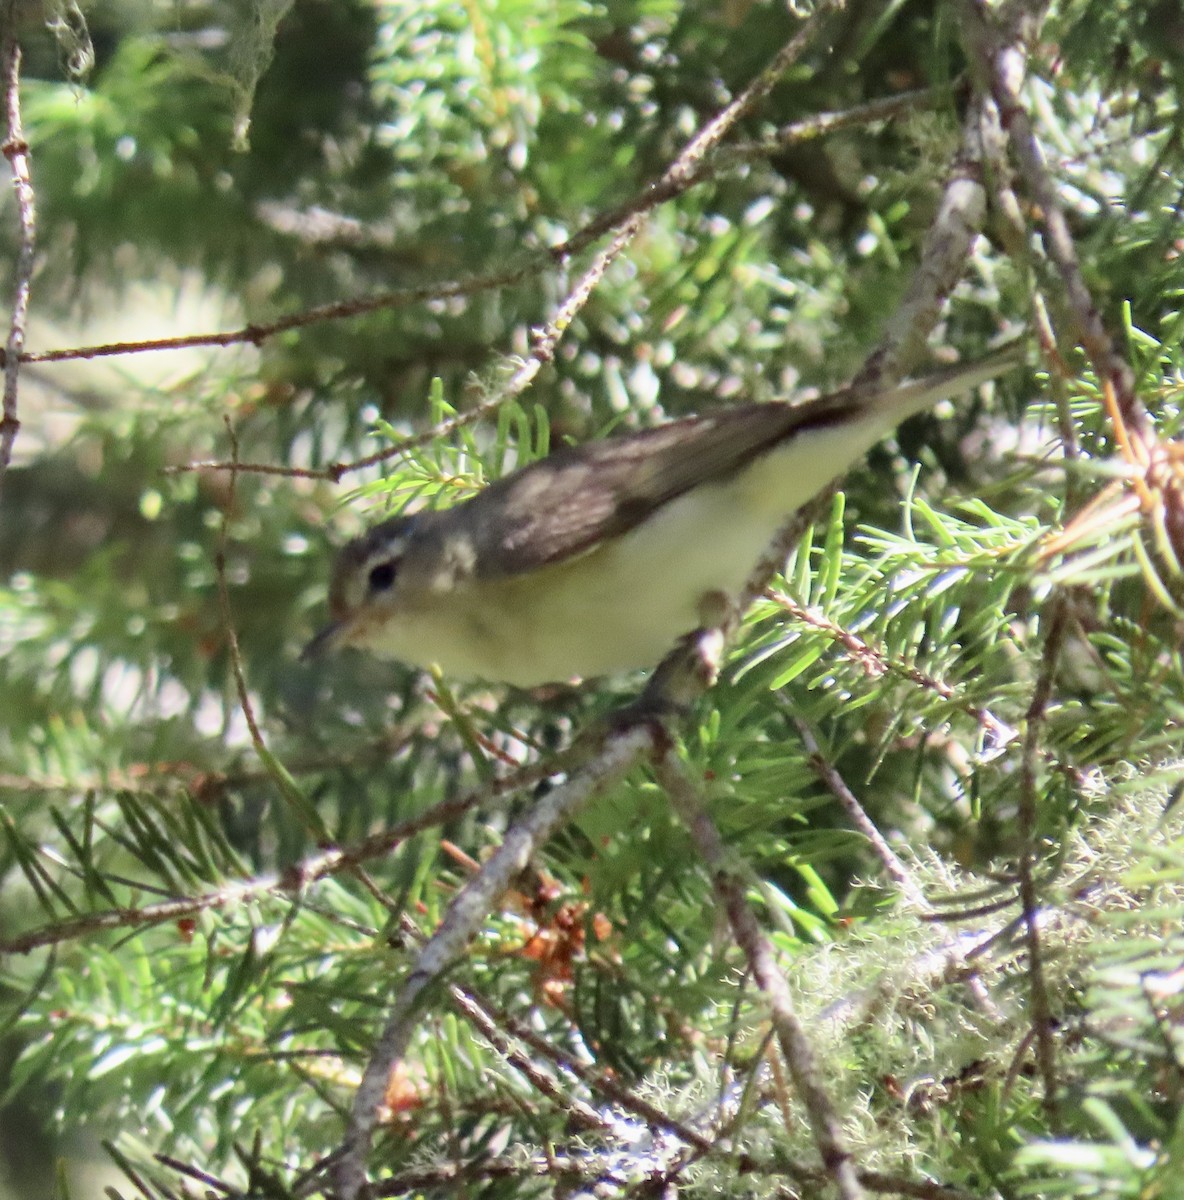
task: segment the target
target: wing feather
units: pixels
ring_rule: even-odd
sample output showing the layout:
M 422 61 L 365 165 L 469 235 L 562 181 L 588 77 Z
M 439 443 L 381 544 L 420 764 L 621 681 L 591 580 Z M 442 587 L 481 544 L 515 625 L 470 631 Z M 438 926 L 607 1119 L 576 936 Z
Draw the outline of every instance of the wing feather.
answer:
M 748 404 L 719 414 L 688 418 L 650 429 L 558 451 L 488 487 L 453 513 L 472 541 L 479 576 L 487 579 L 516 575 L 592 552 L 601 542 L 628 532 L 665 504 L 701 484 L 725 478 L 793 433 L 843 422 L 858 414 L 861 406 L 844 394 L 835 394 L 824 405 Z
M 725 480 L 741 467 L 789 438 L 844 425 L 862 425 L 863 433 L 855 438 L 853 456 L 869 443 L 865 435 L 881 436 L 909 415 L 1002 374 L 1023 360 L 1023 344 L 1019 339 L 978 360 L 947 367 L 876 393 L 857 385 L 802 403 L 747 404 L 716 414 L 681 419 L 662 426 L 561 450 L 500 480 L 458 507 L 432 515 L 430 538 L 465 546 L 465 559 L 480 578 L 494 579 L 514 576 L 589 553 L 606 540 L 627 533 L 664 505 L 701 484 Z

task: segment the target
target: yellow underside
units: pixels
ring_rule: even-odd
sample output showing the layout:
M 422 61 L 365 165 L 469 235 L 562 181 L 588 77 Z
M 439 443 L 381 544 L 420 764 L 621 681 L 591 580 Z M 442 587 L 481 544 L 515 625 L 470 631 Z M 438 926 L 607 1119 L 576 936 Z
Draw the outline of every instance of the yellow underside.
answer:
M 433 594 L 353 640 L 377 653 L 423 666 L 438 664 L 448 675 L 528 686 L 651 666 L 661 659 L 678 637 L 698 627 L 701 601 L 715 591 L 735 597 L 763 552 L 790 515 L 874 444 L 892 421 L 881 412 L 858 424 L 811 432 L 765 454 L 732 479 L 700 487 L 670 503 L 629 533 L 573 560 L 509 579 L 476 582 L 443 594 Z

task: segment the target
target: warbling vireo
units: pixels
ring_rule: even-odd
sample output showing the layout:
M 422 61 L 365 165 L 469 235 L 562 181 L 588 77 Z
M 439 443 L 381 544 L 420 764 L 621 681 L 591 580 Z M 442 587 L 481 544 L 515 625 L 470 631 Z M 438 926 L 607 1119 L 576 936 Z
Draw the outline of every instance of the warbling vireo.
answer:
M 1023 354 L 1014 345 L 978 361 L 948 368 L 869 396 L 849 388 L 799 404 L 775 402 L 744 405 L 578 446 L 569 446 L 512 473 L 451 508 L 392 517 L 349 543 L 338 554 L 330 590 L 331 622 L 307 646 L 305 655 L 346 644 L 422 666 L 437 664 L 448 675 L 527 686 L 654 665 L 685 634 L 718 616 L 721 602 L 736 596 L 764 550 L 788 518 L 905 417 L 990 380 L 1017 364 Z

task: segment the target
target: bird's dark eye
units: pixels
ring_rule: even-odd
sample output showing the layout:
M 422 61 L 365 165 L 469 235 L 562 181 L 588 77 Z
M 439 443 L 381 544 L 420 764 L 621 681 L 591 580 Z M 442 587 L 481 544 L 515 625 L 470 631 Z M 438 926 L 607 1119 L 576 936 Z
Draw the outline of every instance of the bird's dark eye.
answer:
M 387 590 L 393 585 L 397 573 L 396 564 L 390 560 L 376 564 L 370 571 L 368 577 L 369 588 L 373 592 L 379 592 Z

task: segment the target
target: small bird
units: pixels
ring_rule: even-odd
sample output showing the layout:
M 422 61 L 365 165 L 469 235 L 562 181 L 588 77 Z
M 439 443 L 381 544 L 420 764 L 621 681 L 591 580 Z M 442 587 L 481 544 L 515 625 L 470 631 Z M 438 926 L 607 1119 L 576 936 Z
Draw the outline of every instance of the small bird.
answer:
M 557 451 L 508 475 L 455 507 L 388 518 L 342 548 L 333 571 L 329 599 L 332 621 L 305 647 L 306 657 L 346 644 L 424 667 L 435 665 L 453 677 L 530 686 L 653 666 L 682 635 L 718 621 L 774 537 L 792 515 L 906 417 L 994 378 L 1018 364 L 1023 352 L 1015 343 L 981 360 L 954 366 L 867 396 L 850 387 L 803 403 L 751 403 Z

